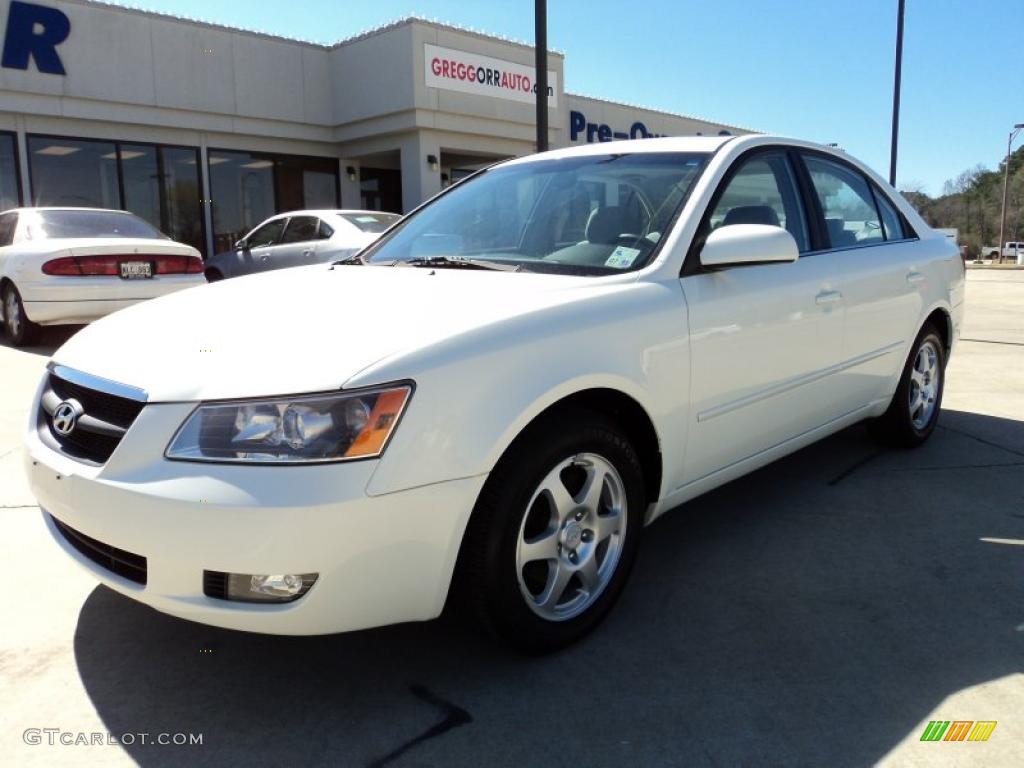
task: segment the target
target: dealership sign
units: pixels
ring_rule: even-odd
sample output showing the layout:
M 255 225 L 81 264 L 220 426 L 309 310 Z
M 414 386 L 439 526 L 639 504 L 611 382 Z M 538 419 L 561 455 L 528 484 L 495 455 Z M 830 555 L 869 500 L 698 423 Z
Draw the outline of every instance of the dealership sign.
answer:
M 628 131 L 613 130 L 609 124 L 590 122 L 582 112 L 571 110 L 570 115 L 570 141 L 574 142 L 585 141 L 589 143 L 628 139 L 655 138 L 664 135 L 651 132 L 644 123 L 638 120 L 631 123 Z
M 535 103 L 535 68 L 496 58 L 425 44 L 424 49 L 425 54 L 426 86 L 528 103 Z M 547 74 L 549 107 L 557 107 L 557 74 L 549 70 Z
M 0 61 L 0 67 L 27 70 L 31 58 L 40 72 L 61 75 L 67 74 L 57 51 L 57 46 L 66 40 L 70 33 L 71 25 L 67 16 L 58 9 L 14 0 L 10 4 Z

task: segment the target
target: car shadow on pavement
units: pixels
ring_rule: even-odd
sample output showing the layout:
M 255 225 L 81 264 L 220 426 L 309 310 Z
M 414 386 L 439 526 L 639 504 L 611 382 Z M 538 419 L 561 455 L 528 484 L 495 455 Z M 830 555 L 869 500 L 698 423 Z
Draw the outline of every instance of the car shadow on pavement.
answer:
M 61 325 L 61 326 L 44 327 L 40 329 L 39 337 L 33 345 L 17 348 L 12 346 L 7 335 L 0 330 L 0 346 L 10 347 L 19 351 L 45 357 L 49 357 L 72 336 L 84 326 Z
M 919 451 L 881 451 L 856 426 L 695 500 L 648 527 L 631 585 L 610 617 L 591 638 L 559 654 L 537 660 L 517 657 L 447 619 L 336 636 L 290 639 L 230 632 L 166 617 L 100 586 L 81 608 L 74 646 L 80 677 L 106 727 L 114 734 L 202 734 L 203 746 L 125 746 L 141 766 L 249 764 L 418 765 L 869 765 L 883 758 L 949 695 L 1022 670 L 1024 655 L 1024 548 L 1005 541 L 1024 539 L 1024 423 L 947 410 L 933 439 Z M 983 719 L 994 714 L 943 710 L 942 719 Z

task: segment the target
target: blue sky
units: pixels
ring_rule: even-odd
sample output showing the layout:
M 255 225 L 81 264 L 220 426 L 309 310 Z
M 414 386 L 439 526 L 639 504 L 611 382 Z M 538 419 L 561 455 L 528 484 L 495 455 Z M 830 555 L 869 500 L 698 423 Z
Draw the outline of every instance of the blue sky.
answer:
M 566 90 L 824 142 L 835 142 L 888 176 L 896 0 L 549 0 L 549 46 L 566 53 Z M 1020 0 L 907 0 L 898 183 L 917 185 L 938 195 L 945 180 L 979 163 L 994 169 L 1005 152 L 1007 132 L 1015 122 L 1024 122 L 1024 61 L 1021 57 L 1024 5 Z M 533 42 L 533 3 L 528 0 L 384 0 L 344 2 L 337 0 L 142 0 L 140 7 L 328 43 L 411 13 L 529 42 Z

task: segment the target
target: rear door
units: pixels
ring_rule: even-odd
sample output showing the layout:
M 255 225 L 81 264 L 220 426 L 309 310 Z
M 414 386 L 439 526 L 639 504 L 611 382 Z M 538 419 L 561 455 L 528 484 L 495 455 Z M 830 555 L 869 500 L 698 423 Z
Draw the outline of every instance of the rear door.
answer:
M 271 268 L 274 269 L 298 266 L 315 263 L 317 258 L 318 241 L 320 237 L 320 218 L 310 215 L 291 216 L 278 244 L 274 249 Z
M 830 156 L 807 152 L 802 155 L 814 193 L 813 200 L 824 220 L 829 250 L 838 261 L 842 279 L 846 318 L 842 349 L 841 370 L 836 377 L 835 395 L 847 412 L 890 396 L 895 376 L 900 370 L 922 313 L 927 277 L 924 263 L 920 261 L 917 238 L 882 191 L 853 166 Z
M 742 156 L 724 180 L 704 218 L 681 278 L 689 313 L 691 356 L 691 417 L 685 471 L 686 483 L 695 481 L 823 425 L 839 415 L 831 391 L 830 373 L 840 360 L 843 334 L 843 306 L 836 254 L 819 251 L 819 233 L 809 225 L 790 151 L 782 148 Z M 785 227 L 794 237 L 802 254 L 796 262 L 739 266 L 709 271 L 699 267 L 699 246 L 710 231 L 735 224 L 762 224 Z

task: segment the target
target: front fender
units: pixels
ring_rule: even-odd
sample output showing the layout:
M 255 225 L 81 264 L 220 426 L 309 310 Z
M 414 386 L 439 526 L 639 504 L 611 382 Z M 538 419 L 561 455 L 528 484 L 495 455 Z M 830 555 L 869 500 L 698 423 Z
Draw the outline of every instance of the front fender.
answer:
M 673 483 L 683 462 L 689 393 L 689 358 L 685 303 L 677 280 L 665 284 L 639 283 L 613 295 L 574 306 L 555 307 L 462 334 L 428 350 L 421 350 L 374 366 L 346 383 L 346 388 L 411 377 L 416 383 L 416 391 L 366 491 L 373 496 L 428 484 L 489 473 L 508 446 L 534 418 L 559 400 L 583 390 L 598 388 L 617 390 L 632 398 L 647 411 L 658 435 L 664 465 L 663 484 Z

